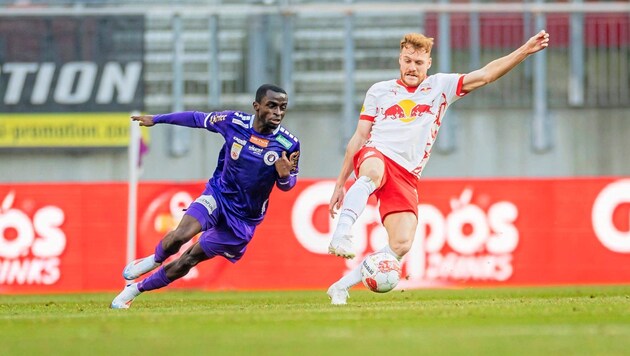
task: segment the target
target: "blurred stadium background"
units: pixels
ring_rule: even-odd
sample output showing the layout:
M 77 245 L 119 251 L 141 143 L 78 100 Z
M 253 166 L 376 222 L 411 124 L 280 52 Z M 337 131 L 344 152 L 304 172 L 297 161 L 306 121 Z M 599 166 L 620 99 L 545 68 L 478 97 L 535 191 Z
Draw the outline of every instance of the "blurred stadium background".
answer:
M 552 37 L 552 50 L 530 59 L 503 79 L 452 106 L 425 177 L 488 177 L 628 175 L 630 168 L 623 152 L 630 152 L 627 136 L 630 101 L 629 27 L 627 3 L 598 1 L 526 2 L 450 1 L 400 1 L 393 3 L 370 1 L 217 1 L 131 2 L 116 0 L 66 1 L 2 1 L 1 74 L 2 115 L 68 112 L 124 112 L 138 109 L 150 113 L 184 110 L 250 109 L 254 90 L 262 82 L 273 82 L 288 88 L 292 105 L 285 125 L 299 133 L 304 147 L 302 177 L 335 178 L 342 159 L 345 142 L 353 130 L 364 93 L 372 83 L 397 76 L 398 41 L 405 32 L 420 31 L 436 38 L 431 72 L 468 72 L 499 56 L 509 53 L 540 28 L 546 28 Z M 90 150 L 91 145 L 116 145 L 111 142 L 97 143 L 79 142 L 80 149 L 33 150 L 48 134 L 40 131 L 37 139 L 11 137 L 7 128 L 0 140 L 3 182 L 126 180 L 125 150 Z M 147 156 L 142 179 L 153 180 L 205 179 L 214 166 L 221 139 L 190 130 L 160 127 L 151 131 L 151 154 Z M 47 70 L 21 67 L 13 70 L 10 63 L 55 63 L 57 77 L 64 63 L 92 61 L 99 67 L 90 93 L 64 103 L 61 93 L 54 94 L 55 82 L 39 83 L 49 96 L 43 101 L 33 91 L 35 75 Z M 124 63 L 128 80 L 137 90 L 130 94 L 110 93 L 97 105 L 98 86 L 106 63 Z M 141 76 L 134 82 L 133 65 L 141 65 Z M 63 138 L 57 138 L 56 146 L 69 145 Z M 81 115 L 81 120 L 94 121 L 92 115 Z M 21 126 L 26 137 L 31 126 Z
M 0 0 L 0 354 L 121 355 L 154 354 L 359 355 L 388 354 L 627 355 L 630 332 L 630 164 L 630 3 L 626 1 L 528 1 L 442 0 L 431 1 L 295 0 L 82 0 Z M 412 249 L 403 261 L 404 278 L 396 291 L 381 296 L 356 287 L 346 307 L 331 306 L 323 291 L 362 259 L 346 261 L 326 255 L 332 222 L 326 213 L 329 197 L 366 90 L 374 82 L 398 77 L 399 40 L 406 32 L 422 32 L 436 39 L 431 72 L 467 72 L 511 51 L 543 27 L 552 35 L 549 49 L 530 58 L 499 81 L 460 100 L 447 113 L 433 156 L 419 184 L 419 226 Z M 291 105 L 284 124 L 301 139 L 301 181 L 290 193 L 273 192 L 268 212 L 244 258 L 235 266 L 220 258 L 198 266 L 163 292 L 144 294 L 129 311 L 119 313 L 106 308 L 123 285 L 121 270 L 129 259 L 150 254 L 162 235 L 174 227 L 213 171 L 222 138 L 199 130 L 162 126 L 142 131 L 143 147 L 128 116 L 137 111 L 152 113 L 188 110 L 251 109 L 255 88 L 267 81 L 287 88 Z M 354 229 L 357 250 L 366 255 L 387 241 L 372 199 Z
M 340 167 L 346 143 L 355 126 L 364 93 L 373 82 L 398 77 L 398 41 L 407 32 L 419 31 L 436 38 L 431 72 L 468 72 L 512 51 L 543 27 L 551 34 L 551 48 L 532 57 L 496 83 L 462 99 L 450 109 L 420 188 L 421 221 L 416 244 L 405 265 L 409 287 L 481 284 L 625 283 L 630 277 L 628 224 L 630 131 L 630 4 L 626 2 L 590 1 L 395 1 L 133 1 L 107 0 L 67 1 L 0 0 L 0 213 L 0 292 L 116 290 L 120 284 L 119 271 L 127 259 L 151 252 L 159 238 L 176 224 L 183 208 L 199 194 L 203 183 L 213 172 L 222 137 L 184 128 L 159 126 L 143 132 L 147 148 L 137 189 L 126 183 L 135 170 L 129 162 L 129 114 L 134 111 L 153 113 L 187 110 L 251 109 L 254 90 L 263 82 L 277 83 L 289 90 L 291 106 L 284 123 L 302 140 L 301 185 L 289 194 L 274 193 L 270 213 L 243 264 L 225 269 L 221 260 L 197 271 L 182 286 L 217 288 L 322 288 L 354 263 L 330 259 L 325 252 L 330 225 L 325 212 L 332 183 Z M 385 240 L 373 201 L 357 228 L 358 244 L 366 254 Z M 288 266 L 296 272 L 288 279 L 273 272 Z M 287 258 L 279 264 L 266 258 L 272 250 Z M 96 278 L 81 273 L 92 268 L 109 271 Z M 139 200 L 128 202 L 129 190 Z

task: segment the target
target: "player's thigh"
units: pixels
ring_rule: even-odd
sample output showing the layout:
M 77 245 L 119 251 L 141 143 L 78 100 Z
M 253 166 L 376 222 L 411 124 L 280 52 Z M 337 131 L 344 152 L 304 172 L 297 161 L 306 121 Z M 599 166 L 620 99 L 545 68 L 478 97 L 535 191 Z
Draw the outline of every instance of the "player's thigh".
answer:
M 186 237 L 191 238 L 197 234 L 202 231 L 202 227 L 199 221 L 194 217 L 185 213 L 180 222 L 174 231 L 174 234 L 181 237 Z
M 199 243 L 208 258 L 212 258 L 216 256 L 220 256 L 225 258 L 231 262 L 235 263 L 242 258 L 247 249 L 247 246 L 253 235 L 255 229 L 248 229 L 241 225 L 241 232 L 247 231 L 245 238 L 241 238 L 234 232 L 233 228 L 224 223 L 222 223 L 202 233 L 199 239 Z
M 359 169 L 359 176 L 366 176 L 370 178 L 374 183 L 376 187 L 380 187 L 382 181 L 385 173 L 385 164 L 383 160 L 379 157 L 370 157 L 361 162 Z
M 402 211 L 388 214 L 384 219 L 383 224 L 388 234 L 390 247 L 399 255 L 404 255 L 410 249 L 414 239 L 418 223 L 417 217 L 415 213 L 410 211 Z
M 182 233 L 190 233 L 195 232 L 189 237 L 191 237 L 202 231 L 206 231 L 213 226 L 217 225 L 222 219 L 224 213 L 222 207 L 218 202 L 218 200 L 213 192 L 208 189 L 202 194 L 196 200 L 189 205 L 184 216 L 186 219 L 186 224 Z

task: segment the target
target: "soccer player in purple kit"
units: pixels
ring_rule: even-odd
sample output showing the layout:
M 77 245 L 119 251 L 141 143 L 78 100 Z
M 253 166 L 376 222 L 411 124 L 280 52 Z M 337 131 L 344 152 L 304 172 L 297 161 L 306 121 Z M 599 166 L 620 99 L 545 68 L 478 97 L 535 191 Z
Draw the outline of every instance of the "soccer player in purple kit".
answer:
M 157 271 L 142 281 L 127 285 L 119 295 L 115 297 L 110 306 L 115 309 L 127 309 L 136 297 L 143 292 L 161 288 L 186 275 L 190 269 L 199 263 L 219 255 L 234 263 L 243 256 L 258 224 L 262 222 L 268 206 L 268 199 L 274 185 L 285 192 L 294 187 L 297 181 L 300 146 L 297 138 L 280 125 L 287 109 L 288 96 L 282 88 L 267 83 L 258 88 L 253 106 L 255 115 L 234 111 L 212 112 L 184 112 L 156 115 L 140 115 L 130 117 L 142 126 L 152 126 L 156 124 L 170 124 L 195 128 L 203 128 L 222 135 L 226 141 L 219 154 L 217 168 L 207 184 L 204 191 L 188 208 L 176 229 L 166 234 L 156 247 L 154 254 L 131 262 L 123 269 L 123 277 L 129 282 L 159 267 Z M 198 241 L 185 251 L 180 257 L 164 266 L 160 267 L 168 257 L 177 253 L 182 245 L 202 231 Z

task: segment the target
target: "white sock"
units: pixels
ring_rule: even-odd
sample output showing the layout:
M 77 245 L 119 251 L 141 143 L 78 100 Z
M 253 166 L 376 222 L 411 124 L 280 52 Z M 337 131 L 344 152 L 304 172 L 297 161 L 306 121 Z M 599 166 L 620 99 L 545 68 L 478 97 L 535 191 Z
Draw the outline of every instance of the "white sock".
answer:
M 340 280 L 336 282 L 337 286 L 341 287 L 345 289 L 348 289 L 362 281 L 361 268 L 361 264 L 358 265 L 358 266 L 353 269 L 347 274 L 340 279 Z
M 376 189 L 374 182 L 368 176 L 360 176 L 346 193 L 340 214 L 340 218 L 334 233 L 334 236 L 345 235 L 349 235 L 351 228 L 365 208 L 369 197 Z
M 376 252 L 384 252 L 389 254 L 396 258 L 399 262 L 402 258 L 402 256 L 398 256 L 390 247 L 391 246 L 387 245 L 386 246 L 378 251 Z

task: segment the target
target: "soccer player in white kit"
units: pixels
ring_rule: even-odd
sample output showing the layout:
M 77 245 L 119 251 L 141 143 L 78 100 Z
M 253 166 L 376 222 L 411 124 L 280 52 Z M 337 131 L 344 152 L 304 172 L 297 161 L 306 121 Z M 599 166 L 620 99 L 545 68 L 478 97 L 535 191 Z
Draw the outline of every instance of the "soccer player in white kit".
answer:
M 379 252 L 386 252 L 400 260 L 411 248 L 418 222 L 417 213 L 418 200 L 416 184 L 429 158 L 446 110 L 453 102 L 476 89 L 495 81 L 510 71 L 529 56 L 546 48 L 549 42 L 549 34 L 542 30 L 513 52 L 491 62 L 482 68 L 467 74 L 437 74 L 426 76 L 431 64 L 431 53 L 433 39 L 417 33 L 406 34 L 400 42 L 400 78 L 376 83 L 367 92 L 356 130 L 347 146 L 343 163 L 329 206 L 331 217 L 340 209 L 340 217 L 329 246 L 329 253 L 346 258 L 355 258 L 355 253 L 352 242 L 351 227 L 363 211 L 371 194 L 375 194 L 379 202 L 379 212 L 388 236 L 388 244 Z M 348 289 L 361 281 L 360 265 L 329 287 L 327 293 L 335 305 L 346 304 L 348 296 Z M 344 186 L 353 170 L 357 178 L 344 197 Z

